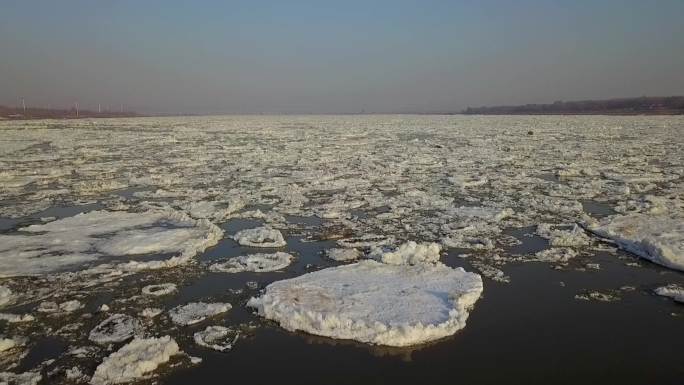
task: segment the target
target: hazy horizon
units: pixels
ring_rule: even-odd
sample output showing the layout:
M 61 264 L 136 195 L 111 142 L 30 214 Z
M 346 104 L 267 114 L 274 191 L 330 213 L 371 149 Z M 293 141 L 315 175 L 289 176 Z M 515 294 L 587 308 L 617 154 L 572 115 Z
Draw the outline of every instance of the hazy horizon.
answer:
M 7 1 L 0 16 L 0 105 L 18 105 L 23 96 L 28 106 L 70 107 L 76 100 L 83 109 L 120 108 L 147 113 L 223 114 L 240 113 L 410 113 L 455 112 L 471 106 L 519 104 L 620 97 L 684 95 L 684 22 L 684 2 L 601 1 L 597 2 L 524 1 L 516 2 L 379 1 L 368 4 L 356 0 L 334 5 L 311 1 L 291 3 L 266 1 L 260 3 L 203 1 L 190 4 L 173 1 L 55 2 L 29 1 Z

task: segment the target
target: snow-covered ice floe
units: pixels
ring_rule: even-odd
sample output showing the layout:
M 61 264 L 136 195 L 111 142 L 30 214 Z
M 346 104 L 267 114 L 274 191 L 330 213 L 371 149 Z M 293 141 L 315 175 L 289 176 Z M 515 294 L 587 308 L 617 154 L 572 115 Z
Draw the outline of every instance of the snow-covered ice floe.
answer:
M 225 262 L 221 262 L 210 265 L 209 270 L 213 272 L 238 273 L 239 272 L 269 272 L 283 269 L 290 265 L 293 258 L 291 254 L 283 252 L 277 252 L 271 254 L 263 253 L 259 253 L 231 258 Z
M 108 256 L 115 257 L 157 253 L 179 253 L 178 257 L 188 259 L 208 247 L 217 243 L 222 236 L 222 230 L 207 220 L 195 220 L 182 213 L 171 210 L 158 210 L 141 213 L 94 211 L 69 217 L 44 224 L 34 225 L 22 228 L 19 234 L 0 235 L 0 276 L 33 275 L 53 272 Z
M 618 215 L 606 218 L 599 222 L 587 224 L 588 229 L 599 236 L 610 239 L 623 249 L 653 262 L 673 269 L 684 270 L 684 217 L 677 215 L 655 215 L 639 213 L 624 215 Z
M 459 269 L 453 269 L 442 264 L 393 265 L 367 260 L 352 264 L 329 268 L 290 279 L 276 282 L 267 286 L 264 294 L 260 297 L 250 299 L 247 305 L 256 309 L 259 315 L 275 321 L 288 330 L 300 330 L 313 334 L 340 339 L 351 339 L 366 343 L 393 346 L 405 346 L 416 345 L 449 336 L 464 327 L 470 310 L 480 296 L 483 289 L 481 276 Z
M 144 378 L 150 373 L 157 369 L 159 365 L 169 361 L 170 358 L 180 352 L 179 348 L 174 339 L 169 336 L 165 336 L 157 338 L 136 338 L 121 348 L 104 359 L 104 361 L 97 367 L 93 376 L 89 383 L 93 385 L 103 385 L 125 383 L 130 382 Z
M 282 233 L 278 230 L 267 227 L 259 227 L 255 228 L 242 230 L 235 234 L 233 237 L 240 245 L 253 247 L 276 248 L 286 246 L 286 242 L 283 237 Z
M 655 294 L 666 297 L 671 298 L 677 302 L 684 303 L 684 287 L 675 284 L 672 284 L 660 287 L 659 287 L 654 290 Z
M 230 303 L 214 303 L 194 302 L 188 304 L 176 307 L 169 312 L 171 318 L 174 323 L 181 325 L 189 325 L 201 322 L 207 318 L 229 311 L 232 307 Z

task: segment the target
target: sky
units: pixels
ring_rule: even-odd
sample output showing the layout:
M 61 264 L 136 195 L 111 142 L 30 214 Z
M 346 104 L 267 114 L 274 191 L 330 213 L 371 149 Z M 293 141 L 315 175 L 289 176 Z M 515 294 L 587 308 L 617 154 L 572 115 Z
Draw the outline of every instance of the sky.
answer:
M 70 1 L 0 0 L 0 105 L 20 105 L 22 96 L 30 106 L 66 107 L 78 101 L 82 109 L 120 108 L 148 113 L 261 113 L 454 112 L 470 106 L 517 104 L 618 97 L 684 95 L 684 0 L 598 0 L 384 1 L 307 1 L 261 0 L 245 1 L 103 0 Z

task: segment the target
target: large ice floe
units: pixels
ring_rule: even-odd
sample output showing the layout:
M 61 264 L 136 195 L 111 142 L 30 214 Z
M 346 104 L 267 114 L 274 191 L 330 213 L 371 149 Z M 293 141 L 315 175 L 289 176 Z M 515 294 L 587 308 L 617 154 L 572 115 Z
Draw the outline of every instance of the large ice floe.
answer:
M 33 225 L 22 228 L 20 233 L 7 235 L 0 234 L 0 276 L 33 275 L 57 271 L 97 260 L 106 257 L 115 257 L 157 253 L 177 253 L 176 259 L 186 260 L 217 242 L 222 237 L 222 230 L 207 220 L 195 220 L 182 213 L 170 210 L 160 210 L 141 213 L 94 211 L 69 217 L 44 224 Z
M 612 240 L 621 248 L 653 262 L 673 269 L 684 270 L 684 216 L 678 215 L 655 215 L 643 213 L 627 214 L 609 217 L 597 223 L 588 224 L 588 228 L 597 235 Z
M 260 315 L 277 322 L 287 330 L 300 330 L 313 334 L 341 339 L 351 339 L 366 343 L 393 346 L 405 346 L 416 345 L 449 336 L 464 327 L 469 313 L 483 290 L 482 281 L 479 275 L 467 272 L 460 268 L 453 269 L 436 261 L 433 257 L 439 254 L 439 247 L 419 245 L 408 243 L 385 258 L 390 264 L 369 260 L 309 273 L 296 278 L 280 281 L 268 285 L 262 296 L 250 299 L 248 306 L 255 308 Z
M 144 378 L 152 372 L 157 369 L 159 365 L 168 362 L 170 358 L 180 352 L 179 348 L 174 339 L 169 336 L 154 338 L 136 338 L 121 348 L 104 359 L 104 361 L 96 368 L 95 372 L 90 381 L 91 385 L 100 385 L 117 384 L 130 382 Z
M 220 262 L 210 265 L 209 270 L 213 272 L 238 273 L 239 272 L 269 272 L 283 269 L 290 265 L 293 258 L 291 254 L 283 252 L 278 252 L 270 254 L 259 253 L 231 258 L 224 262 Z

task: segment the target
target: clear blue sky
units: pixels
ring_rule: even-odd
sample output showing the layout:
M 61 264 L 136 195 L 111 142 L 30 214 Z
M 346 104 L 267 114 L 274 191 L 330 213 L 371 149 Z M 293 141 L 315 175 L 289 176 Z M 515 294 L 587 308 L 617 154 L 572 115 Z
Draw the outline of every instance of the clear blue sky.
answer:
M 564 1 L 284 1 L 179 1 L 107 0 L 68 1 L 0 0 L 0 104 L 16 105 L 23 96 L 29 105 L 65 106 L 78 100 L 82 106 L 96 108 L 97 104 L 126 107 L 147 112 L 224 113 L 281 112 L 302 113 L 455 111 L 469 106 L 628 96 L 684 94 L 684 0 Z

